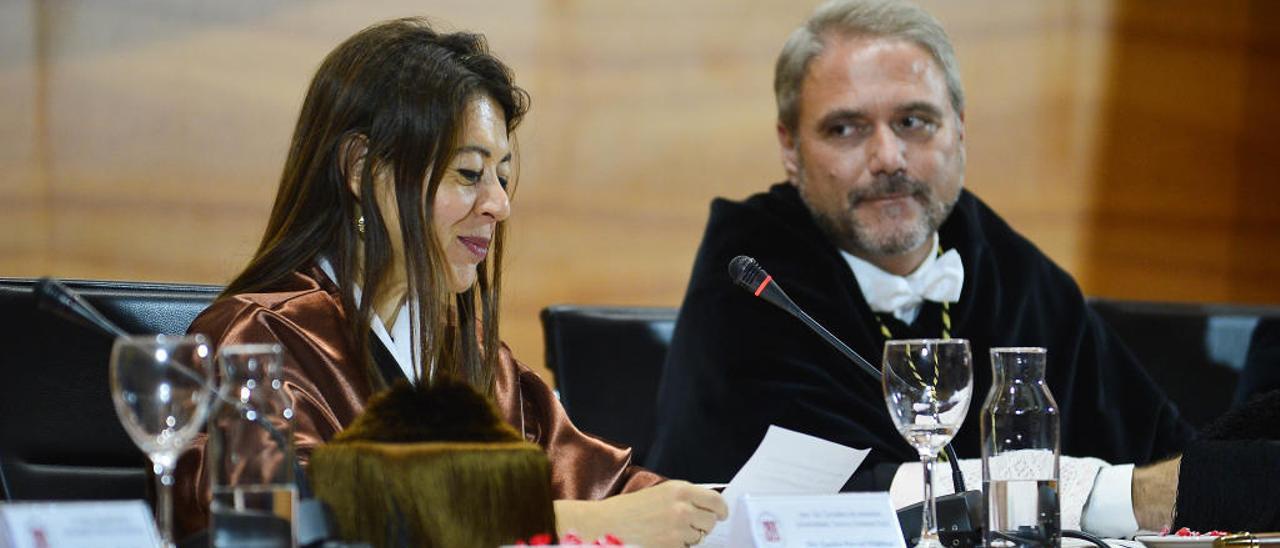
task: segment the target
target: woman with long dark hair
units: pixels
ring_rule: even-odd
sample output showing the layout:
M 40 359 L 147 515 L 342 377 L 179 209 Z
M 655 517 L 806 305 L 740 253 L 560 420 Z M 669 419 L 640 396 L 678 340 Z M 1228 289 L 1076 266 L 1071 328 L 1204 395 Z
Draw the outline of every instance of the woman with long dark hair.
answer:
M 466 33 L 439 34 L 421 19 L 401 19 L 374 25 L 351 37 L 328 55 L 314 77 L 303 104 L 266 231 L 254 258 L 188 330 L 207 334 L 216 345 L 274 342 L 285 347 L 284 387 L 294 401 L 294 440 L 301 459 L 353 421 L 372 394 L 400 377 L 423 383 L 443 374 L 464 380 L 492 399 L 509 424 L 545 449 L 551 462 L 559 528 L 589 535 L 610 532 L 644 546 L 681 546 L 697 542 L 727 511 L 716 493 L 630 466 L 630 453 L 576 430 L 548 387 L 536 375 L 515 360 L 498 335 L 500 264 L 514 178 L 514 153 L 509 138 L 529 106 L 526 94 L 513 83 L 510 70 L 488 52 L 482 36 Z M 178 524 L 188 532 L 205 525 L 208 496 L 199 480 L 199 450 L 180 464 Z

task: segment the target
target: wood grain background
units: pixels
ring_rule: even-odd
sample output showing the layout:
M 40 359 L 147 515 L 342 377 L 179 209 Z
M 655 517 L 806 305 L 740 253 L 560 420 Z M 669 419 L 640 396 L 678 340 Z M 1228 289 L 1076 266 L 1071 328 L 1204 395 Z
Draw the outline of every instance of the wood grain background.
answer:
M 259 0 L 0 0 L 0 275 L 223 283 L 247 260 L 261 232 L 306 83 L 323 56 L 344 38 L 374 21 L 405 15 L 430 15 L 446 28 L 481 31 L 533 96 L 533 110 L 518 135 L 521 169 L 507 267 L 503 333 L 520 358 L 539 368 L 543 359 L 538 310 L 552 302 L 678 306 L 712 197 L 746 197 L 782 177 L 773 135 L 772 63 L 785 37 L 813 7 L 793 0 L 479 0 L 362 2 Z M 923 1 L 946 25 L 957 47 L 968 98 L 969 186 L 1076 277 L 1088 294 L 1137 299 L 1280 304 L 1280 101 L 1280 3 L 1263 0 L 1042 0 Z

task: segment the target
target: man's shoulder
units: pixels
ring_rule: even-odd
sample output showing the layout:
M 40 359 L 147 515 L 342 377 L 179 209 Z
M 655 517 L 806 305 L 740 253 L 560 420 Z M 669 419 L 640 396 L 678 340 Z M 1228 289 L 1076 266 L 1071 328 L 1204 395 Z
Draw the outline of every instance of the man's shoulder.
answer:
M 966 263 L 966 271 L 995 275 L 1003 288 L 1022 287 L 1027 289 L 1051 287 L 1057 291 L 1070 287 L 1074 290 L 1067 292 L 1074 296 L 1080 293 L 1073 277 L 1029 239 L 1019 232 L 974 193 L 964 190 L 953 211 L 941 230 L 944 247 L 957 247 Z
M 963 224 L 963 228 L 970 238 L 975 238 L 989 245 L 1023 247 L 1031 243 L 1019 233 L 1001 216 L 974 192 L 964 189 L 956 203 L 955 207 L 945 226 L 959 222 Z
M 718 217 L 736 220 L 743 219 L 761 221 L 782 218 L 788 219 L 805 213 L 804 206 L 794 186 L 789 183 L 783 182 L 771 185 L 769 189 L 752 194 L 744 199 L 736 200 L 720 197 L 713 199 L 711 207 L 711 217 L 714 222 Z
M 763 253 L 780 242 L 814 242 L 824 238 L 793 185 L 784 182 L 772 185 L 768 190 L 753 194 L 742 200 L 719 198 L 713 200 L 703 240 L 703 251 L 711 251 L 719 247 L 742 248 L 734 253 L 747 253 L 751 248 Z
M 721 306 L 723 298 L 734 300 L 738 293 L 726 272 L 727 266 L 734 257 L 741 255 L 752 257 L 776 279 L 786 281 L 793 298 L 804 300 L 808 291 L 829 293 L 832 287 L 852 286 L 853 280 L 834 245 L 818 226 L 793 185 L 780 183 L 740 201 L 717 199 L 712 204 L 711 213 L 695 262 L 690 285 L 686 295 L 686 305 L 711 299 Z
M 1015 229 L 1003 218 L 974 193 L 966 189 L 962 193 L 951 215 L 942 230 L 944 239 L 956 240 L 958 245 L 981 248 L 1008 260 L 1020 259 L 1053 262 L 1034 243 Z

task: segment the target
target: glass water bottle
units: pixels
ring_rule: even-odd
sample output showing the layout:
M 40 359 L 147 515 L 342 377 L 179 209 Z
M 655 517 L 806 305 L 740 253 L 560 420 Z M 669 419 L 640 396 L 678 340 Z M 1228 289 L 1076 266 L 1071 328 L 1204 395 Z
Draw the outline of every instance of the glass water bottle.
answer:
M 982 466 L 986 521 L 986 544 L 993 548 L 1060 546 L 1061 539 L 1058 490 L 1060 442 L 1059 409 L 1045 382 L 1046 349 L 1036 347 L 991 349 L 993 384 L 981 411 Z
M 282 348 L 275 344 L 229 345 L 219 349 L 218 362 L 222 380 L 220 387 L 220 404 L 209 420 L 207 465 L 212 489 L 210 539 L 212 546 L 290 547 L 296 545 L 297 531 L 295 517 L 299 502 L 295 474 L 295 459 L 292 441 L 292 403 L 282 389 Z

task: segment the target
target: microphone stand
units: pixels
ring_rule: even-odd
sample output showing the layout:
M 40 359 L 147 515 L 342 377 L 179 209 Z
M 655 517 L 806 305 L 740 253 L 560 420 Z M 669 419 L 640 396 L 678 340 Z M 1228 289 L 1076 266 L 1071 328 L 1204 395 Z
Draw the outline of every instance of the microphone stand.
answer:
M 798 319 L 877 382 L 881 382 L 881 373 L 873 365 L 811 317 L 792 300 L 763 268 L 751 257 L 740 255 L 730 261 L 728 270 L 733 281 L 742 288 L 787 312 Z M 952 474 L 954 494 L 936 498 L 939 534 L 956 535 L 948 546 L 961 547 L 981 545 L 982 513 L 982 491 L 966 491 L 957 455 L 951 443 L 947 443 L 943 449 Z M 898 510 L 900 523 L 903 531 L 919 531 L 923 502 Z
M 729 270 L 731 278 L 741 287 L 789 313 L 798 319 L 878 383 L 881 381 L 881 372 L 873 365 L 816 321 L 794 302 L 754 259 L 740 255 L 730 262 Z M 943 450 L 952 472 L 953 486 L 956 494 L 966 491 L 956 452 L 951 444 L 947 442 Z
M 869 361 L 854 351 L 823 326 L 816 321 L 797 305 L 778 287 L 779 294 L 791 305 L 783 308 L 791 313 L 838 351 L 878 382 L 881 374 Z M 949 443 L 944 446 L 943 450 L 953 473 L 953 484 L 956 494 L 965 491 L 963 478 L 958 465 L 958 458 L 952 445 Z

